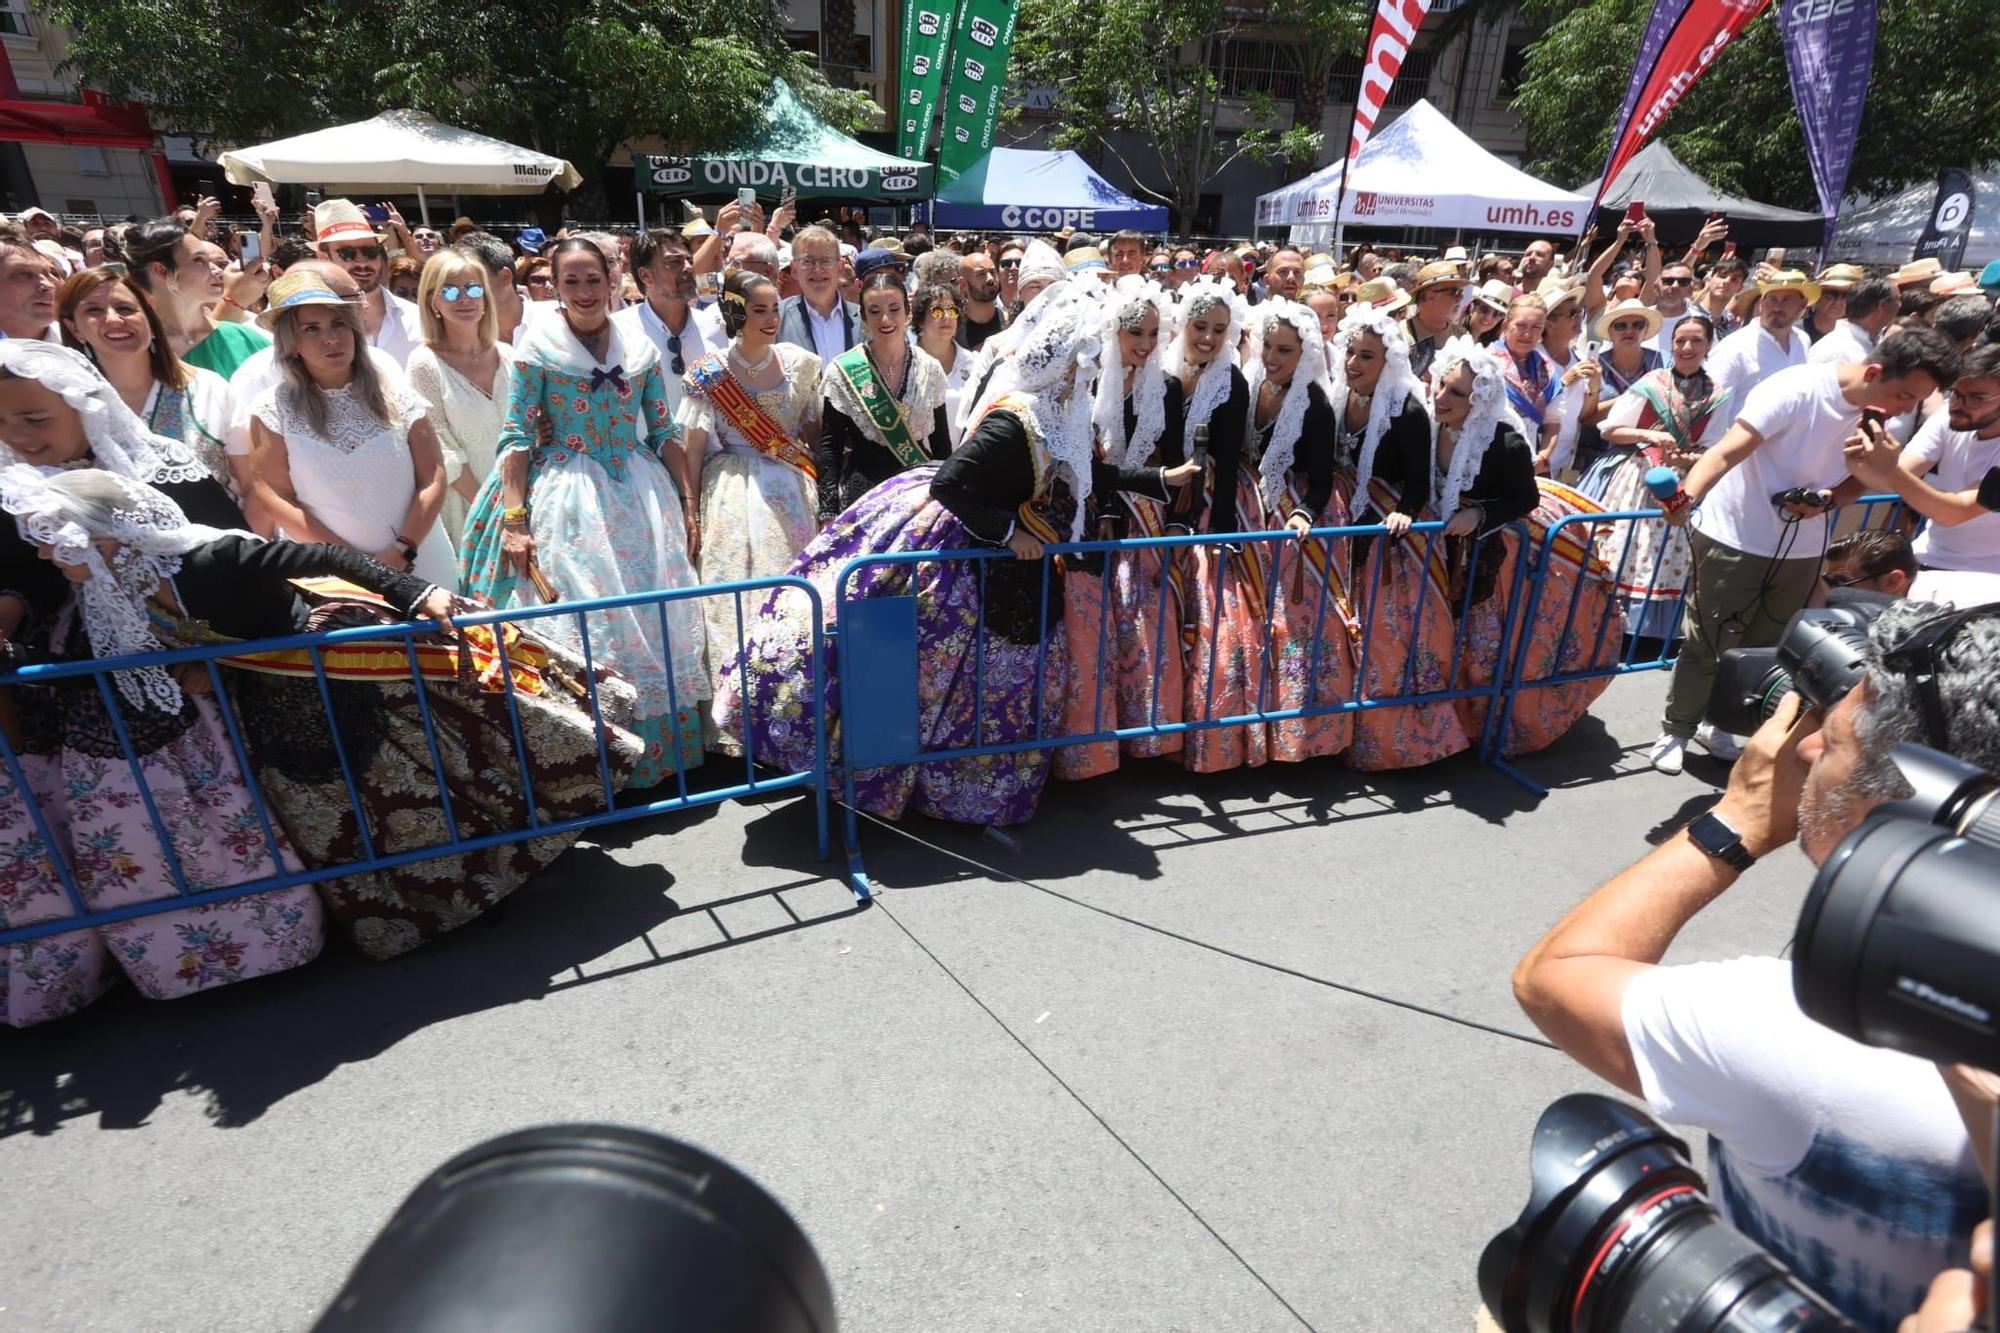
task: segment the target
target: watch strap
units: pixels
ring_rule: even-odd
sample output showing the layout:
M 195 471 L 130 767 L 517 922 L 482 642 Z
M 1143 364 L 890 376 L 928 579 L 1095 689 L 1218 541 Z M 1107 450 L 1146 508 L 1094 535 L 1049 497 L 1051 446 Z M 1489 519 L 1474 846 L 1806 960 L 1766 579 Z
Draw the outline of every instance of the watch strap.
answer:
M 1707 854 L 1738 870 L 1746 870 L 1755 864 L 1756 858 L 1743 846 L 1740 834 L 1718 815 L 1710 811 L 1698 817 L 1687 826 L 1690 840 Z

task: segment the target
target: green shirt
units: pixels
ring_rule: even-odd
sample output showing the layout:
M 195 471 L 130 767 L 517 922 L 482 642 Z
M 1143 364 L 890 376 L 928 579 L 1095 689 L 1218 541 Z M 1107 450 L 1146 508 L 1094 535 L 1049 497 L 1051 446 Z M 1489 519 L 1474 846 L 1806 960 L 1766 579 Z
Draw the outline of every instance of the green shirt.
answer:
M 217 324 L 208 335 L 181 358 L 186 364 L 210 370 L 228 380 L 249 357 L 271 344 L 266 335 L 247 324 L 223 322 Z

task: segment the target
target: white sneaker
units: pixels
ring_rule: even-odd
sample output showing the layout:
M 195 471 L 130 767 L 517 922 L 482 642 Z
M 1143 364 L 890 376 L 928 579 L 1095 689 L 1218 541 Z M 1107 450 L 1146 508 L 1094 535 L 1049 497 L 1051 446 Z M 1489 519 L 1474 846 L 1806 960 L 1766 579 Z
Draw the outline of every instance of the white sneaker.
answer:
M 1685 754 L 1688 742 L 1683 738 L 1663 733 L 1654 742 L 1649 752 L 1649 762 L 1656 771 L 1671 775 L 1677 775 L 1683 772 Z
M 1740 758 L 1743 752 L 1742 742 L 1733 734 L 1722 731 L 1707 723 L 1702 723 L 1697 729 L 1695 739 L 1712 757 L 1725 762 L 1732 762 Z

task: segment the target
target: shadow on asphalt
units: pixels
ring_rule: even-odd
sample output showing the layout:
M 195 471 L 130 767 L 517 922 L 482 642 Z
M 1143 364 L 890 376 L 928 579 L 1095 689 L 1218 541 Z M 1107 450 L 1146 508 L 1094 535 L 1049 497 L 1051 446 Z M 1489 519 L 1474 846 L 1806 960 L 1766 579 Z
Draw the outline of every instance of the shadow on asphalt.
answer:
M 838 862 L 816 860 L 810 800 L 792 799 L 753 821 L 747 844 L 797 852 L 772 858 L 800 876 L 754 893 L 711 901 L 689 885 L 675 902 L 676 877 L 662 866 L 623 864 L 594 843 L 581 843 L 485 917 L 403 957 L 379 963 L 363 959 L 341 938 L 330 938 L 322 958 L 302 968 L 170 1002 L 147 1001 L 124 986 L 75 1016 L 23 1031 L 0 1033 L 0 1136 L 52 1133 L 68 1120 L 95 1115 L 104 1130 L 142 1126 L 171 1093 L 206 1094 L 212 1120 L 222 1128 L 247 1126 L 274 1105 L 350 1064 L 367 1060 L 433 1024 L 838 920 L 864 909 L 828 883 Z M 674 918 L 706 915 L 721 938 L 671 953 L 658 951 L 647 934 Z M 782 924 L 749 933 L 730 931 L 716 911 L 755 900 L 775 902 Z M 665 833 L 710 816 L 694 811 L 607 828 L 626 840 Z M 651 957 L 585 972 L 586 965 L 642 940 Z M 785 896 L 809 885 L 811 903 L 844 902 L 845 907 L 802 914 Z

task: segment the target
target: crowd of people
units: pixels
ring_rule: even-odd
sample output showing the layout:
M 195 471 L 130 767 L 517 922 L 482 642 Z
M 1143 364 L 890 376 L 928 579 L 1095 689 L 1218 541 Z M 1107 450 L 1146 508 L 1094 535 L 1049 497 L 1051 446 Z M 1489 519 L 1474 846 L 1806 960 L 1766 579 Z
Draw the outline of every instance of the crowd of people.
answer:
M 1765 640 L 1819 587 L 1828 502 L 1891 483 L 1930 519 L 1916 556 L 1942 568 L 1994 557 L 1981 488 L 2000 427 L 2000 352 L 1970 351 L 1960 275 L 1803 273 L 1720 258 L 1692 290 L 1708 231 L 1684 260 L 1664 264 L 1643 220 L 1594 257 L 1533 242 L 1517 263 L 1240 246 L 1196 253 L 1141 238 L 888 235 L 734 203 L 679 230 L 493 234 L 463 220 L 444 233 L 336 198 L 287 236 L 267 203 L 258 240 L 213 227 L 213 204 L 72 237 L 39 210 L 0 228 L 1 634 L 16 661 L 89 659 L 483 608 L 530 608 L 792 575 L 814 583 L 829 614 L 841 597 L 915 596 L 920 752 L 994 751 L 868 770 L 857 783 L 862 806 L 998 826 L 1032 818 L 1044 786 L 1163 756 L 1195 772 L 1321 758 L 1372 771 L 1425 765 L 1480 745 L 1496 675 L 1517 661 L 1527 679 L 1605 667 L 1634 639 L 1684 640 L 1655 765 L 1673 771 L 1695 727 L 1716 653 Z M 815 763 L 815 632 L 803 598 L 782 588 L 747 598 L 689 595 L 422 639 L 429 658 L 328 651 L 323 698 L 308 666 L 247 650 L 222 671 L 120 671 L 115 701 L 78 678 L 15 688 L 5 789 L 10 925 L 63 914 L 65 868 L 90 908 L 389 855 L 578 813 L 620 788 L 649 789 L 724 753 L 800 771 Z M 539 839 L 13 945 L 5 1017 L 26 1024 L 78 1008 L 124 971 L 149 995 L 171 995 L 295 964 L 318 949 L 328 916 L 371 956 L 395 954 L 479 915 L 563 849 L 564 838 Z M 1521 693 L 1497 744 L 1510 755 L 1547 747 L 1589 708 L 1603 677 Z M 1702 503 L 1697 520 L 1594 518 L 1653 506 L 1645 474 L 1664 463 Z M 1185 533 L 1241 538 L 1043 559 L 1051 542 Z M 1525 624 L 1523 565 L 1547 552 L 1537 613 Z M 1861 448 L 1849 438 L 1868 407 L 1893 419 Z M 982 546 L 1009 560 L 907 559 Z M 126 500 L 71 484 L 106 472 Z

